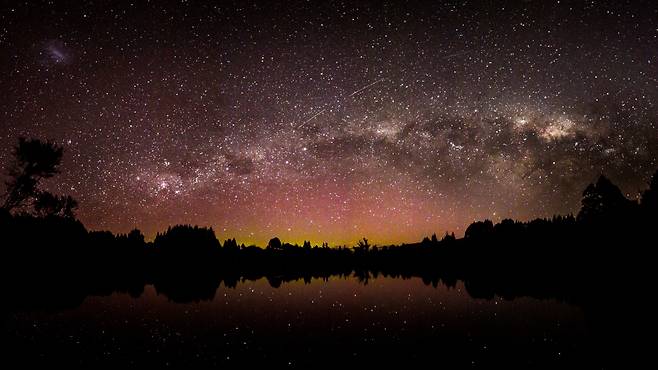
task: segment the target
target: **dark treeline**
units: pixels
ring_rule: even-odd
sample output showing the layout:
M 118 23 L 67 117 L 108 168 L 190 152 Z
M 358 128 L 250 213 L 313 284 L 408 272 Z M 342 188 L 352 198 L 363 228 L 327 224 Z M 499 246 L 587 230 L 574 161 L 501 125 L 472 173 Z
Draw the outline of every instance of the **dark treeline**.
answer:
M 353 247 L 312 246 L 310 242 L 295 246 L 273 237 L 265 248 L 241 245 L 234 239 L 219 241 L 211 228 L 183 225 L 174 226 L 157 235 L 154 241 L 148 243 L 139 230 L 117 235 L 106 231 L 88 231 L 75 217 L 76 202 L 71 197 L 54 195 L 40 190 L 40 181 L 57 173 L 63 151 L 54 144 L 22 139 L 15 149 L 15 161 L 10 168 L 4 204 L 0 211 L 0 234 L 2 238 L 2 279 L 6 310 L 75 307 L 89 295 L 106 295 L 119 290 L 139 297 L 146 284 L 153 284 L 156 290 L 177 303 L 212 299 L 220 284 L 234 288 L 240 281 L 266 278 L 274 288 L 290 280 L 326 279 L 332 276 L 354 276 L 365 284 L 372 276 L 421 277 L 426 284 L 454 286 L 462 280 L 469 294 L 480 298 L 525 296 L 558 299 L 592 309 L 595 319 L 622 307 L 639 307 L 641 295 L 653 268 L 653 248 L 658 222 L 658 172 L 651 178 L 648 188 L 640 194 L 639 201 L 627 199 L 615 185 L 603 176 L 584 190 L 579 214 L 522 222 L 507 219 L 495 224 L 488 220 L 470 224 L 462 239 L 448 233 L 440 239 L 433 235 L 418 243 L 395 246 L 372 246 L 365 238 Z M 614 302 L 608 301 L 611 293 L 615 294 Z

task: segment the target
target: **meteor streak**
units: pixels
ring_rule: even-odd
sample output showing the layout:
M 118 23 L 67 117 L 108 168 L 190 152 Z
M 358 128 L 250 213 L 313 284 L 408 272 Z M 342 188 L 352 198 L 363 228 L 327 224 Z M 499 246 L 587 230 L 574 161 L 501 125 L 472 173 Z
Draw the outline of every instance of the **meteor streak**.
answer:
M 347 98 L 351 98 L 360 93 L 385 80 L 386 78 L 384 77 L 382 78 L 362 87 L 353 92 L 347 96 Z M 321 110 L 300 124 L 297 128 L 301 128 L 302 127 L 309 122 L 314 119 L 318 116 L 323 113 L 328 109 L 326 108 Z M 339 102 L 341 97 L 335 100 L 337 100 Z

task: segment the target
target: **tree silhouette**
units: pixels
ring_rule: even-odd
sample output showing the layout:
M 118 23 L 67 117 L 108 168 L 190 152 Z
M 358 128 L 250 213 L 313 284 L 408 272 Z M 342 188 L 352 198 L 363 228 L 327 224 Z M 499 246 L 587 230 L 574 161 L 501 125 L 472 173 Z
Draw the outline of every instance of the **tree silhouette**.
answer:
M 601 175 L 596 183 L 588 185 L 583 193 L 582 203 L 582 207 L 576 219 L 582 222 L 598 222 L 609 221 L 613 218 L 618 218 L 623 217 L 629 213 L 635 204 L 624 196 L 619 188 L 615 185 L 605 176 Z
M 144 235 L 142 233 L 139 229 L 132 229 L 127 235 L 127 240 L 132 243 L 139 244 L 143 244 L 145 239 Z
M 28 201 L 35 199 L 40 195 L 38 187 L 42 179 L 51 177 L 58 173 L 63 153 L 62 147 L 50 142 L 46 142 L 36 139 L 31 139 L 19 138 L 19 143 L 14 149 L 14 161 L 10 165 L 7 172 L 10 178 L 6 183 L 6 193 L 2 208 L 9 212 L 23 207 L 27 205 Z M 56 203 L 62 205 L 60 201 L 53 202 L 53 198 L 45 197 L 41 205 L 51 207 Z M 63 205 L 67 205 L 65 200 Z
M 444 236 L 441 241 L 444 242 L 452 242 L 456 240 L 456 238 L 453 232 L 449 234 L 446 230 L 446 232 Z
M 268 243 L 267 248 L 269 249 L 276 250 L 280 250 L 282 249 L 282 245 L 281 240 L 277 237 L 273 237 Z
M 487 237 L 493 233 L 494 226 L 491 220 L 487 220 L 483 221 L 478 221 L 473 223 L 466 229 L 465 234 L 465 238 L 470 239 L 479 239 Z
M 55 216 L 70 218 L 75 218 L 74 210 L 76 209 L 78 205 L 77 201 L 70 196 L 60 196 L 54 195 L 49 192 L 40 192 L 36 197 L 34 204 L 35 215 L 42 217 Z
M 368 239 L 364 237 L 361 241 L 360 239 L 357 244 L 358 244 L 358 249 L 367 252 L 369 251 L 371 246 L 368 241 Z
M 235 238 L 231 239 L 228 239 L 224 241 L 223 247 L 225 251 L 229 251 L 234 252 L 239 250 L 239 248 L 237 242 Z

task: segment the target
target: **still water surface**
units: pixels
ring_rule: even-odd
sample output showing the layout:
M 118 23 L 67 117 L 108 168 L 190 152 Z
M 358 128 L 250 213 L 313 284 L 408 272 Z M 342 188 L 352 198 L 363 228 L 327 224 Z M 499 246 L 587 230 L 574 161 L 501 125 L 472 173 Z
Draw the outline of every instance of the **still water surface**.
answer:
M 420 278 L 403 279 L 382 277 L 371 279 L 365 285 L 354 278 L 335 277 L 328 280 L 296 281 L 273 288 L 266 279 L 242 282 L 235 288 L 220 286 L 212 300 L 192 303 L 173 303 L 149 284 L 139 298 L 123 293 L 88 297 L 78 308 L 55 312 L 28 312 L 12 313 L 6 323 L 9 337 L 9 354 L 33 364 L 52 365 L 60 363 L 93 366 L 145 366 L 238 367 L 254 364 L 295 368 L 373 365 L 390 367 L 429 364 L 449 364 L 470 367 L 487 367 L 496 364 L 525 367 L 555 367 L 592 362 L 591 341 L 585 316 L 581 308 L 558 301 L 523 298 L 508 300 L 497 297 L 491 300 L 471 298 L 460 281 L 455 287 L 425 285 Z

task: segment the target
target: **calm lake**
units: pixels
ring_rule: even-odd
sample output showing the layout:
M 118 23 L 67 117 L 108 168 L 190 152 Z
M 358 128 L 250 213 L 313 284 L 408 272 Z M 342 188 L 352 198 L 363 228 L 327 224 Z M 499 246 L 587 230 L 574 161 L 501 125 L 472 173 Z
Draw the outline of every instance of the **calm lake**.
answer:
M 379 365 L 394 366 L 432 364 L 450 364 L 468 367 L 488 367 L 495 363 L 523 367 L 557 367 L 584 363 L 591 365 L 596 345 L 588 328 L 586 315 L 581 308 L 562 302 L 529 298 L 505 299 L 473 299 L 460 281 L 454 287 L 425 285 L 420 278 L 371 278 L 365 284 L 355 278 L 334 277 L 328 280 L 296 281 L 273 288 L 266 279 L 242 282 L 234 288 L 220 286 L 212 300 L 193 303 L 174 303 L 149 284 L 137 298 L 124 293 L 114 293 L 108 296 L 90 296 L 77 308 L 54 312 L 28 312 L 10 313 L 5 325 L 8 342 L 7 353 L 29 363 L 42 365 L 67 364 L 94 366 L 136 366 L 237 367 L 253 364 L 294 368 Z

